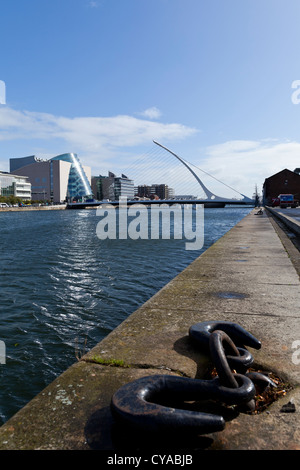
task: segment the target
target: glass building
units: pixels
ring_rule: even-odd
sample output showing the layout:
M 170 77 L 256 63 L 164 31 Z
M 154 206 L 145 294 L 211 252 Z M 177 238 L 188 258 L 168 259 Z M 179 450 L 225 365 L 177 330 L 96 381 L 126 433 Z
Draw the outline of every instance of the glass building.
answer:
M 69 175 L 67 191 L 67 200 L 78 200 L 88 198 L 92 198 L 92 190 L 89 181 L 83 168 L 77 156 L 77 154 L 73 153 L 69 153 L 65 154 L 59 155 L 49 161 L 64 161 L 72 164 L 71 165 Z M 51 177 L 51 168 L 50 171 L 50 179 L 51 191 L 53 191 L 53 177 Z
M 115 199 L 114 184 L 114 177 L 110 176 L 104 176 L 100 175 L 98 176 L 93 176 L 91 181 L 93 194 L 96 199 L 100 201 L 105 200 L 114 201 Z
M 121 198 L 126 198 L 130 200 L 134 199 L 134 181 L 129 179 L 124 175 L 120 176 L 122 177 L 115 177 L 115 199 L 118 200 Z
M 83 201 L 92 197 L 92 191 L 89 178 L 90 174 L 90 167 L 82 166 L 76 153 L 66 153 L 54 157 L 48 160 L 39 158 L 33 155 L 31 156 L 10 159 L 10 172 L 15 174 L 27 176 L 32 186 L 32 197 L 36 200 L 46 200 L 58 203 L 68 201 Z
M 113 172 L 109 172 L 108 176 L 103 176 L 101 175 L 92 177 L 92 188 L 94 196 L 99 200 L 106 200 L 113 201 L 118 200 L 122 198 L 127 198 L 128 201 L 134 199 L 134 181 L 130 179 L 123 173 L 121 177 L 117 177 Z

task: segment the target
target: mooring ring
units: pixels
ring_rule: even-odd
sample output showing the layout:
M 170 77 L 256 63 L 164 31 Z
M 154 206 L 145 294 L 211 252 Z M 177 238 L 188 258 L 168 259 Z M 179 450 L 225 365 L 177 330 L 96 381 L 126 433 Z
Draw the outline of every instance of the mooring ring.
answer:
M 227 387 L 238 388 L 238 384 L 230 367 L 227 359 L 225 351 L 226 351 L 232 356 L 240 357 L 240 354 L 238 349 L 230 337 L 223 331 L 219 330 L 215 330 L 210 336 L 209 343 L 211 357 L 214 364 L 216 368 L 220 381 L 223 385 Z

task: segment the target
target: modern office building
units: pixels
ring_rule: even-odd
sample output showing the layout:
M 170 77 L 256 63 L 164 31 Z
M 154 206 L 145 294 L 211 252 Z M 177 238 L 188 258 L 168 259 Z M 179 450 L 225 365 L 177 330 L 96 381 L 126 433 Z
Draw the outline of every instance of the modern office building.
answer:
M 108 176 L 100 176 L 102 175 L 92 177 L 92 190 L 94 195 L 97 200 L 107 200 L 111 201 L 118 200 L 123 197 L 131 201 L 134 197 L 134 182 L 125 175 L 123 173 L 121 177 L 116 176 L 114 173 L 110 172 L 109 171 Z
M 163 200 L 166 199 L 170 199 L 174 197 L 174 189 L 165 184 L 152 184 L 151 186 L 149 185 L 142 185 L 138 186 L 135 192 L 138 197 L 151 199 L 155 198 Z
M 24 175 L 28 177 L 31 187 L 32 199 L 50 201 L 57 203 L 68 201 L 82 201 L 92 197 L 92 191 L 90 183 L 91 179 L 91 168 L 82 166 L 76 153 L 66 153 L 47 160 L 32 156 L 10 159 L 10 172 L 19 175 Z
M 135 188 L 135 195 L 139 197 L 140 198 L 146 198 L 150 199 L 151 191 L 151 186 L 147 185 L 140 185 L 136 187 Z
M 24 176 L 16 175 L 4 172 L 0 172 L 0 195 L 5 197 L 12 196 L 19 198 L 22 200 L 31 200 L 31 185 L 28 179 L 28 177 Z
M 128 199 L 129 200 L 135 199 L 134 198 L 134 184 L 133 180 L 130 179 L 125 175 L 123 173 L 121 177 L 116 177 L 115 175 L 115 184 L 114 182 L 115 190 L 115 196 L 116 200 L 118 200 L 123 197 Z
M 102 201 L 103 200 L 107 200 L 111 201 L 115 200 L 114 187 L 114 177 L 110 172 L 108 176 L 101 176 L 103 175 L 96 176 L 92 176 L 91 183 L 92 191 L 94 196 L 96 200 Z

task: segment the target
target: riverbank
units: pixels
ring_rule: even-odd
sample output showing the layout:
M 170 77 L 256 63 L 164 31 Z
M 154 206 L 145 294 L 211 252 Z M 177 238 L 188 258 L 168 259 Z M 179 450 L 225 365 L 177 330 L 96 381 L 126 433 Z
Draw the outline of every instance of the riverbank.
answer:
M 210 320 L 227 320 L 240 324 L 262 342 L 261 350 L 252 352 L 258 367 L 274 372 L 293 386 L 293 390 L 274 403 L 263 413 L 256 415 L 241 414 L 227 423 L 224 431 L 187 441 L 181 436 L 174 444 L 174 451 L 202 449 L 300 449 L 300 427 L 299 423 L 300 395 L 299 391 L 300 367 L 293 359 L 295 341 L 300 340 L 299 310 L 300 294 L 299 276 L 266 211 L 262 216 L 255 215 L 254 210 L 137 310 L 109 335 L 52 383 L 0 428 L 0 449 L 66 449 L 73 450 L 104 449 L 116 452 L 120 450 L 135 451 L 139 443 L 118 430 L 114 425 L 110 412 L 110 401 L 113 394 L 120 386 L 139 377 L 155 374 L 166 374 L 202 378 L 206 371 L 207 358 L 191 346 L 188 337 L 189 327 L 195 323 Z M 292 399 L 296 406 L 296 412 L 287 414 L 281 412 L 282 405 Z M 153 451 L 153 443 L 143 442 L 149 452 Z M 164 448 L 164 441 L 158 445 Z
M 17 212 L 22 211 L 20 212 L 29 211 L 34 211 L 53 210 L 65 210 L 66 208 L 66 204 L 63 204 L 59 205 L 39 206 L 32 206 L 12 207 L 2 207 L 0 208 L 0 212 Z

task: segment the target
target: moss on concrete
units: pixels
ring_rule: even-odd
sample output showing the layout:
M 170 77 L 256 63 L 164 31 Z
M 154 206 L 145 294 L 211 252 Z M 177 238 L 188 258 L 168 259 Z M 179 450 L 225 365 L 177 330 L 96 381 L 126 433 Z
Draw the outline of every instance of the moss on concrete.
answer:
M 114 359 L 106 359 L 96 355 L 93 355 L 93 356 L 89 358 L 89 361 L 97 364 L 115 367 L 129 368 L 131 366 L 127 364 L 122 360 Z

